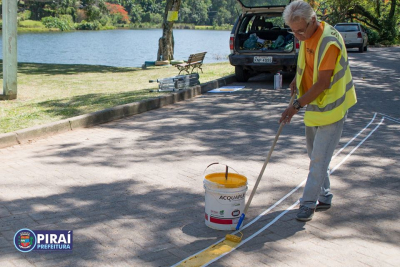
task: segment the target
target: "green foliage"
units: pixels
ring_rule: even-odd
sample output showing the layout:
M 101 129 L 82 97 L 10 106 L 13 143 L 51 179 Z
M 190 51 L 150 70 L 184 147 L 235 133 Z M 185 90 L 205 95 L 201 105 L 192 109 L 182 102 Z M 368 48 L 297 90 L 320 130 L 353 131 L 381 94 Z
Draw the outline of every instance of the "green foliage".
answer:
M 73 30 L 74 28 L 73 24 L 72 17 L 71 15 L 63 15 L 59 17 L 46 17 L 42 18 L 42 22 L 45 26 L 47 28 L 57 28 L 61 30 L 62 31 L 66 31 Z
M 99 28 L 119 26 L 123 23 L 131 23 L 128 27 L 150 28 L 159 27 L 163 20 L 167 0 L 59 0 L 55 1 L 18 1 L 19 10 L 25 10 L 19 14 L 19 24 L 27 19 L 40 20 L 45 17 L 53 17 L 60 18 L 64 15 L 69 15 L 74 23 L 78 23 L 78 29 L 84 29 Z M 307 0 L 316 10 L 319 18 L 333 25 L 339 22 L 361 22 L 367 29 L 371 29 L 371 42 L 384 43 L 394 43 L 399 41 L 399 32 L 400 0 L 390 0 L 386 1 L 376 0 Z M 182 0 L 178 20 L 176 24 L 197 26 L 202 25 L 216 29 L 230 27 L 236 20 L 241 11 L 236 0 Z M 125 9 L 129 16 L 128 20 L 111 13 L 107 8 L 105 2 L 120 5 Z M 57 28 L 66 29 L 65 21 L 56 19 L 52 20 L 46 19 L 47 25 L 57 25 Z
M 324 1 L 313 1 L 318 8 L 317 14 L 324 20 L 333 25 L 340 22 L 358 22 L 362 24 L 371 31 L 370 44 L 376 43 L 393 44 L 397 42 L 399 37 L 399 9 L 398 0 L 381 1 L 379 0 L 372 1 L 366 0 L 328 0 Z
M 374 45 L 378 43 L 379 39 L 379 33 L 377 31 L 370 29 L 368 29 L 366 30 L 368 38 L 368 42 L 370 45 Z
M 113 22 L 111 17 L 107 16 L 103 16 L 99 21 L 99 23 L 100 23 L 102 27 L 111 26 L 113 25 Z
M 25 11 L 18 13 L 18 21 L 22 21 L 29 20 L 31 17 L 31 13 L 33 13 L 29 10 L 25 10 Z
M 75 29 L 80 30 L 100 30 L 101 28 L 101 24 L 100 22 L 96 20 L 97 21 L 88 22 L 84 20 L 80 23 L 75 24 Z

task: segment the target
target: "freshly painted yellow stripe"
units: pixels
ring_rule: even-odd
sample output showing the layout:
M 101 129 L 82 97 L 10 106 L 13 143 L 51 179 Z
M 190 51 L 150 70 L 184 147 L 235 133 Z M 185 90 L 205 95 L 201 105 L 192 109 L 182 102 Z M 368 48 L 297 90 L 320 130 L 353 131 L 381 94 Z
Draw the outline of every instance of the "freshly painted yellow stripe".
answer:
M 177 266 L 193 267 L 197 267 L 202 266 L 207 263 L 223 254 L 231 251 L 241 243 L 238 243 L 227 240 L 225 240 L 221 242 L 210 247 L 198 254 L 184 261 L 180 264 Z

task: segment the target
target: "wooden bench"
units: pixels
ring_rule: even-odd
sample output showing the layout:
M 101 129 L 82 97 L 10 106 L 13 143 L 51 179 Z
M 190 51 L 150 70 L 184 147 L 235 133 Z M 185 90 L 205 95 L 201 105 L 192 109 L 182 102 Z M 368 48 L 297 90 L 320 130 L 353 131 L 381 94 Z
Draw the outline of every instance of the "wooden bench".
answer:
M 180 71 L 178 75 L 183 71 L 186 71 L 188 75 L 189 73 L 190 68 L 192 68 L 190 73 L 193 73 L 194 69 L 196 68 L 201 70 L 202 73 L 202 66 L 205 55 L 208 52 L 200 52 L 202 53 L 191 54 L 186 62 L 184 63 L 179 64 L 175 65 L 178 69 Z

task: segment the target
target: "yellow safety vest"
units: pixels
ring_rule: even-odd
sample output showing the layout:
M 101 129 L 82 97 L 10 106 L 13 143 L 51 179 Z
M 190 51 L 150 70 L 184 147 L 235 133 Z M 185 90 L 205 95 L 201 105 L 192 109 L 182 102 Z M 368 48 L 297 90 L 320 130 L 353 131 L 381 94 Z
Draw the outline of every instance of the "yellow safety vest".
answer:
M 317 98 L 307 105 L 304 120 L 305 126 L 318 126 L 329 125 L 342 119 L 345 115 L 347 110 L 357 102 L 355 90 L 349 64 L 347 53 L 343 39 L 339 32 L 334 27 L 324 22 L 320 22 L 324 24 L 324 30 L 316 48 L 314 63 L 313 84 L 317 82 L 319 69 L 322 60 L 330 45 L 334 45 L 339 48 L 340 52 L 338 56 L 331 80 L 330 87 L 324 90 Z M 305 57 L 305 45 L 301 41 L 297 64 L 296 86 L 299 99 L 304 93 L 301 83 L 303 76 L 306 62 Z

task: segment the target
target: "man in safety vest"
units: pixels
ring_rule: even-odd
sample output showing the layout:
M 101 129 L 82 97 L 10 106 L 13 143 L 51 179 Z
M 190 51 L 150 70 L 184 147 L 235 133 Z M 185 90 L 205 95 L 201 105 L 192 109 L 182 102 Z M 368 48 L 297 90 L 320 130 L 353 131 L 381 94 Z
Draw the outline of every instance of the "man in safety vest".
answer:
M 346 118 L 348 109 L 354 105 L 357 101 L 346 49 L 343 39 L 337 30 L 327 23 L 317 21 L 316 14 L 310 5 L 303 1 L 294 1 L 286 7 L 283 16 L 285 22 L 291 29 L 292 34 L 301 42 L 299 52 L 296 75 L 290 86 L 292 95 L 297 93 L 297 100 L 283 112 L 280 122 L 289 123 L 291 119 L 301 108 L 305 107 L 304 122 L 306 126 L 306 135 L 307 149 L 310 160 L 309 172 L 296 220 L 305 221 L 311 220 L 316 210 L 325 210 L 330 208 L 333 195 L 330 190 L 329 171 L 329 165 L 335 148 L 338 144 L 341 136 L 344 122 Z

